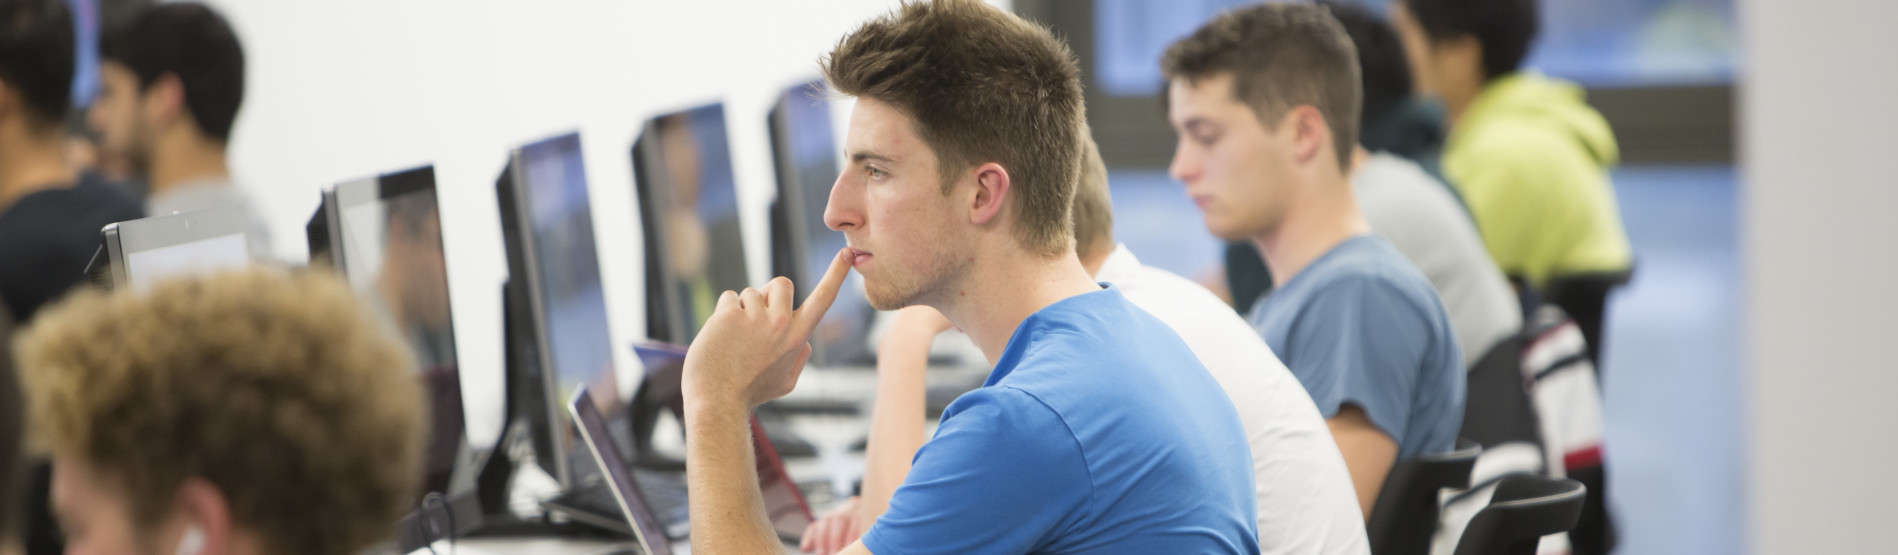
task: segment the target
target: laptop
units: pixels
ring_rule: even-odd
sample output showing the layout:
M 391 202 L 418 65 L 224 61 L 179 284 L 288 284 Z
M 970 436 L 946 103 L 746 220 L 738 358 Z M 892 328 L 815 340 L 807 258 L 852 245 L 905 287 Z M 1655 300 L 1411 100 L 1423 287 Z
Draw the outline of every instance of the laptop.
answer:
M 576 423 L 584 443 L 602 472 L 606 488 L 619 512 L 619 518 L 604 518 L 586 511 L 569 513 L 574 519 L 631 534 L 646 555 L 671 555 L 670 536 L 662 523 L 655 516 L 639 486 L 629 474 L 630 469 L 620 457 L 617 444 L 609 434 L 605 421 L 585 386 L 581 386 L 574 394 L 568 404 L 568 411 Z
M 244 206 L 232 205 L 151 217 L 109 224 L 101 230 L 102 244 L 85 271 L 94 283 L 108 289 L 130 289 L 142 292 L 165 279 L 206 274 L 248 266 L 251 261 L 247 237 L 248 213 Z
M 547 501 L 543 505 L 574 520 L 625 533 L 633 533 L 637 526 L 629 526 L 624 515 L 635 514 L 616 501 L 622 488 L 634 491 L 642 506 L 637 510 L 654 525 L 650 534 L 680 540 L 690 533 L 683 461 L 667 461 L 651 455 L 649 435 L 642 437 L 638 420 L 649 421 L 659 411 L 669 411 L 680 417 L 683 409 L 679 388 L 685 350 L 679 346 L 657 343 L 644 343 L 635 348 L 650 373 L 630 407 L 635 426 L 632 449 L 624 449 L 611 435 L 597 404 L 589 397 L 584 402 L 577 392 L 568 404 L 588 446 L 603 469 L 602 476 L 609 484 L 608 491 L 588 486 L 584 477 L 578 477 L 575 490 Z M 781 541 L 798 543 L 805 528 L 815 520 L 807 501 L 786 470 L 776 449 L 756 416 L 750 418 L 757 475 L 769 518 Z M 633 465 L 619 454 L 633 452 Z M 631 487 L 627 489 L 609 483 L 622 480 Z M 581 421 L 588 417 L 600 422 L 597 426 Z M 612 453 L 608 459 L 601 452 Z

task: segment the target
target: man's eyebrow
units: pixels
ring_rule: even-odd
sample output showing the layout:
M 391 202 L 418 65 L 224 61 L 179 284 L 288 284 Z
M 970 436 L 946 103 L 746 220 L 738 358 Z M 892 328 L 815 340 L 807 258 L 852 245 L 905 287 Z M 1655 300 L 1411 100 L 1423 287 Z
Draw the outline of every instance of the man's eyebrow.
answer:
M 860 163 L 866 161 L 876 161 L 888 163 L 895 162 L 894 158 L 885 155 L 870 151 L 856 151 L 849 154 L 850 160 L 854 163 Z
M 1212 127 L 1216 127 L 1214 123 L 1201 116 L 1192 116 L 1182 123 L 1181 127 L 1194 132 L 1206 130 L 1203 128 Z

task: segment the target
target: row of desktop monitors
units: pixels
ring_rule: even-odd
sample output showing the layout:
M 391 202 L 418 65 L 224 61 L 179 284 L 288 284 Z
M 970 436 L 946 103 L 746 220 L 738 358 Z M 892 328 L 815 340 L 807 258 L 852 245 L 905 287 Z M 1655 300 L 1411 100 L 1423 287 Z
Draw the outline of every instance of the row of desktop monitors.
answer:
M 568 133 L 515 148 L 497 185 L 512 292 L 510 322 L 509 345 L 526 344 L 527 366 L 547 391 L 529 403 L 554 456 L 544 463 L 567 485 L 584 459 L 571 456 L 577 446 L 558 407 L 581 384 L 596 392 L 619 391 L 579 136 Z M 332 265 L 374 304 L 412 346 L 432 397 L 433 429 L 428 450 L 427 491 L 449 493 L 470 488 L 471 480 L 436 187 L 432 166 L 339 184 L 325 190 L 322 205 L 307 226 L 313 265 Z M 723 105 L 711 104 L 647 120 L 632 151 L 644 242 L 648 337 L 659 342 L 688 345 L 722 291 L 750 287 Z M 822 222 L 830 185 L 838 174 L 838 157 L 828 102 L 814 83 L 788 88 L 772 111 L 769 122 L 778 178 L 778 198 L 771 211 L 773 273 L 794 277 L 800 301 L 845 240 Z M 114 224 L 105 230 L 105 279 L 139 289 L 164 276 L 244 264 L 248 258 L 242 209 L 217 209 Z M 813 364 L 856 364 L 870 357 L 863 336 L 873 312 L 860 294 L 842 294 L 813 341 Z M 522 377 L 509 375 L 510 388 Z

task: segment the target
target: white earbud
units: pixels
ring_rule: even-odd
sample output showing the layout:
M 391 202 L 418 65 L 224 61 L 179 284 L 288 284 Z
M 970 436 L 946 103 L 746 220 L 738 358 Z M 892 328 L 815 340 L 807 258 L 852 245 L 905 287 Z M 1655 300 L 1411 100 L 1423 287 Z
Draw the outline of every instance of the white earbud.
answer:
M 203 529 L 196 525 L 191 525 L 185 532 L 178 544 L 175 555 L 200 555 L 204 547 L 205 541 L 205 535 Z

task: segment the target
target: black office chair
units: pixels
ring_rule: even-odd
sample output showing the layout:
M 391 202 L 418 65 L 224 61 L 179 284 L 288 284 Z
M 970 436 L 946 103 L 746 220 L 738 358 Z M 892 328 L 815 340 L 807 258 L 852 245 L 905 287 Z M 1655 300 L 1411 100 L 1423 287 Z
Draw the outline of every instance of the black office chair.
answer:
M 1421 555 L 1429 552 L 1433 534 L 1438 526 L 1441 503 L 1440 492 L 1447 488 L 1460 489 L 1469 487 L 1472 469 L 1483 448 L 1472 441 L 1459 439 L 1455 450 L 1448 453 L 1420 456 L 1400 462 L 1390 471 L 1379 493 L 1367 524 L 1367 530 L 1373 553 L 1377 555 Z
M 1633 269 L 1619 271 L 1582 273 L 1551 276 L 1542 291 L 1542 299 L 1546 302 L 1559 306 L 1573 318 L 1584 335 L 1591 360 L 1596 363 L 1598 378 L 1602 373 L 1603 360 L 1600 355 L 1604 339 L 1602 335 L 1606 314 L 1605 310 L 1608 297 L 1613 290 L 1626 284 L 1631 280 Z
M 1497 485 L 1489 504 L 1470 521 L 1454 551 L 1454 555 L 1532 555 L 1537 552 L 1538 543 L 1543 536 L 1572 530 L 1579 521 L 1586 496 L 1586 487 L 1571 479 L 1520 475 L 1506 478 Z

